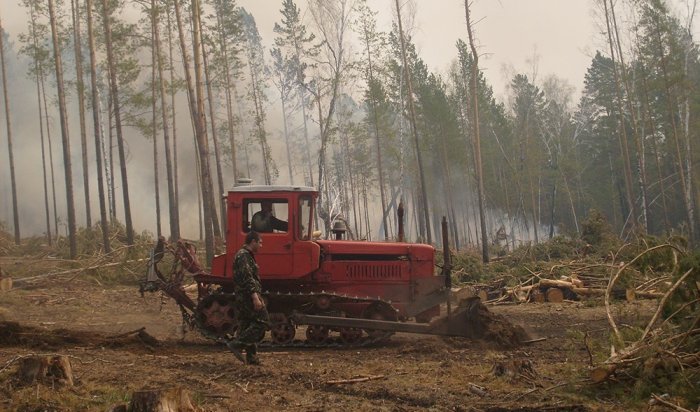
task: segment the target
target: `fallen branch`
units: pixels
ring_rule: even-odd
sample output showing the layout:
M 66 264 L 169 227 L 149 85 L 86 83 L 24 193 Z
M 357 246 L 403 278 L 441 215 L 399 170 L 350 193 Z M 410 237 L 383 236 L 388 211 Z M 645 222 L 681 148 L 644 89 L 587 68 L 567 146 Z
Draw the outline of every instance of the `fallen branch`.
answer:
M 329 385 L 348 384 L 352 384 L 356 383 L 363 382 L 385 378 L 385 375 L 372 375 L 370 376 L 353 378 L 349 379 L 336 380 L 326 381 L 325 384 Z
M 660 403 L 665 406 L 672 408 L 674 410 L 682 412 L 694 412 L 690 410 L 685 408 L 684 408 L 672 403 L 667 401 L 660 397 L 655 394 L 652 394 L 653 399 L 657 402 Z
M 141 327 L 141 328 L 127 332 L 116 335 L 108 336 L 107 335 L 106 339 L 116 339 L 139 333 L 143 331 L 145 331 L 146 327 Z
M 618 342 L 622 342 L 622 337 L 613 317 L 611 313 L 610 300 L 610 295 L 614 285 L 625 269 L 626 269 L 635 262 L 646 254 L 659 249 L 668 248 L 680 252 L 680 251 L 676 246 L 669 244 L 663 244 L 649 248 L 640 253 L 629 262 L 623 264 L 611 278 L 606 289 L 605 298 L 606 313 L 612 329 Z M 619 250 L 621 251 L 626 245 L 625 245 Z M 661 309 L 662 305 L 659 306 Z M 668 296 L 667 292 L 666 296 Z
M 95 265 L 87 267 L 56 272 L 33 276 L 14 280 L 14 283 L 17 284 L 26 282 L 37 279 L 45 278 L 53 276 L 58 276 L 70 274 L 79 273 L 90 270 L 107 268 L 126 264 L 131 263 L 136 263 L 146 261 L 149 259 L 147 258 L 143 258 L 141 259 L 129 260 L 121 262 L 116 262 L 100 265 Z
M 662 312 L 666 302 L 669 298 L 695 269 L 691 268 L 681 276 L 665 294 L 659 303 L 656 311 L 647 325 L 641 337 L 635 342 L 609 358 L 601 365 L 591 370 L 590 374 L 591 380 L 595 383 L 599 383 L 605 381 L 617 370 L 620 365 L 630 362 L 639 352 L 648 347 L 644 342 L 650 334 L 654 325 L 658 319 Z M 608 316 L 615 330 L 618 329 L 608 309 Z M 606 302 L 608 297 L 606 294 Z

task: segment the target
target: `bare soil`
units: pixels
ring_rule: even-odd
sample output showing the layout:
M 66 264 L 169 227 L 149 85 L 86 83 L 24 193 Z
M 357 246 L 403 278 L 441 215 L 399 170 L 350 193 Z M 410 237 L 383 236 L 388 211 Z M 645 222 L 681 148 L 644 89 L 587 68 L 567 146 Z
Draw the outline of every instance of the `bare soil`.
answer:
M 189 331 L 182 338 L 181 315 L 174 302 L 155 293 L 141 298 L 136 286 L 104 286 L 92 278 L 75 278 L 70 280 L 48 279 L 29 288 L 20 284 L 9 292 L 0 292 L 0 410 L 37 411 L 107 410 L 111 405 L 128 402 L 134 390 L 185 387 L 199 411 L 256 410 L 331 411 L 360 410 L 397 411 L 429 410 L 442 411 L 601 411 L 640 410 L 643 404 L 629 399 L 623 391 L 590 384 L 586 375 L 591 362 L 604 359 L 609 349 L 608 328 L 604 306 L 598 301 L 490 306 L 488 311 L 526 329 L 530 337 L 547 339 L 506 349 L 490 334 L 480 340 L 399 334 L 381 346 L 353 348 L 261 348 L 262 366 L 246 366 L 237 361 L 223 346 Z M 43 383 L 23 387 L 15 378 L 18 360 L 33 354 L 69 356 L 76 384 L 70 388 Z M 643 325 L 655 306 L 653 300 L 614 304 L 614 314 L 621 325 Z M 330 381 L 369 377 L 365 382 L 335 384 Z

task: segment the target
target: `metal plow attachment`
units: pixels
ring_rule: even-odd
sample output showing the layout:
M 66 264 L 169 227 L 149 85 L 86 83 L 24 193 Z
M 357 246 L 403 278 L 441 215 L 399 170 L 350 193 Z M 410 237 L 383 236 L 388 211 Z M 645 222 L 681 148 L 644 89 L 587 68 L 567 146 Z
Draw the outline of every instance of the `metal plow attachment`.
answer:
M 330 327 L 351 328 L 420 334 L 474 338 L 479 338 L 483 332 L 483 320 L 481 314 L 488 311 L 481 303 L 478 297 L 464 299 L 451 315 L 437 319 L 429 324 L 406 323 L 389 321 L 310 315 L 296 313 L 292 315 L 293 322 L 298 325 L 317 325 Z

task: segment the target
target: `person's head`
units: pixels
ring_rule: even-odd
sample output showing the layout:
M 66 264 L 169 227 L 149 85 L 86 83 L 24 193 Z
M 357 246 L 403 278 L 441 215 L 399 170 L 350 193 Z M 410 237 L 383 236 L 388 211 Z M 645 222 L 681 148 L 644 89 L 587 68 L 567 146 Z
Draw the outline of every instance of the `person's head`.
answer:
M 259 233 L 255 231 L 251 230 L 246 236 L 244 245 L 253 253 L 257 252 L 260 247 L 262 247 L 262 239 Z
M 271 201 L 262 201 L 261 204 L 261 210 L 266 213 L 271 213 L 273 208 L 273 205 Z

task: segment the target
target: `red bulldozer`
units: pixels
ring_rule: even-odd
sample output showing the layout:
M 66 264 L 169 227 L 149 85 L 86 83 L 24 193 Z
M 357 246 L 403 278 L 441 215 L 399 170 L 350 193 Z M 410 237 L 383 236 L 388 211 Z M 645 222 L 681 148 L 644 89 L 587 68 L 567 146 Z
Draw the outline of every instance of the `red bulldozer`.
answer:
M 152 253 L 147 280 L 142 283 L 142 292 L 161 290 L 174 299 L 181 309 L 185 323 L 210 338 L 220 340 L 235 334 L 237 326 L 234 302 L 233 258 L 250 230 L 254 214 L 266 207 L 281 224 L 270 232 L 261 233 L 265 245 L 256 255 L 265 300 L 270 316 L 270 339 L 273 344 L 284 345 L 300 342 L 296 331 L 305 329 L 305 344 L 316 345 L 341 344 L 346 345 L 364 344 L 385 340 L 395 332 L 402 332 L 472 337 L 474 328 L 470 324 L 470 313 L 475 310 L 479 298 L 466 300 L 452 313 L 450 305 L 450 272 L 449 253 L 445 254 L 443 269 L 436 273 L 436 250 L 430 245 L 399 242 L 380 242 L 346 239 L 349 233 L 340 220 L 333 225 L 333 239 L 323 240 L 314 228 L 317 191 L 311 187 L 242 185 L 234 187 L 226 196 L 226 252 L 213 258 L 210 272 L 205 271 L 197 260 L 193 244 L 183 241 L 171 244 L 161 238 Z M 186 293 L 183 283 L 187 274 L 191 274 L 197 289 L 196 300 Z M 442 303 L 448 308 L 448 318 L 438 319 Z M 443 244 L 447 244 L 445 225 L 443 218 Z M 403 219 L 399 207 L 399 223 Z M 399 238 L 403 237 L 400 223 Z

